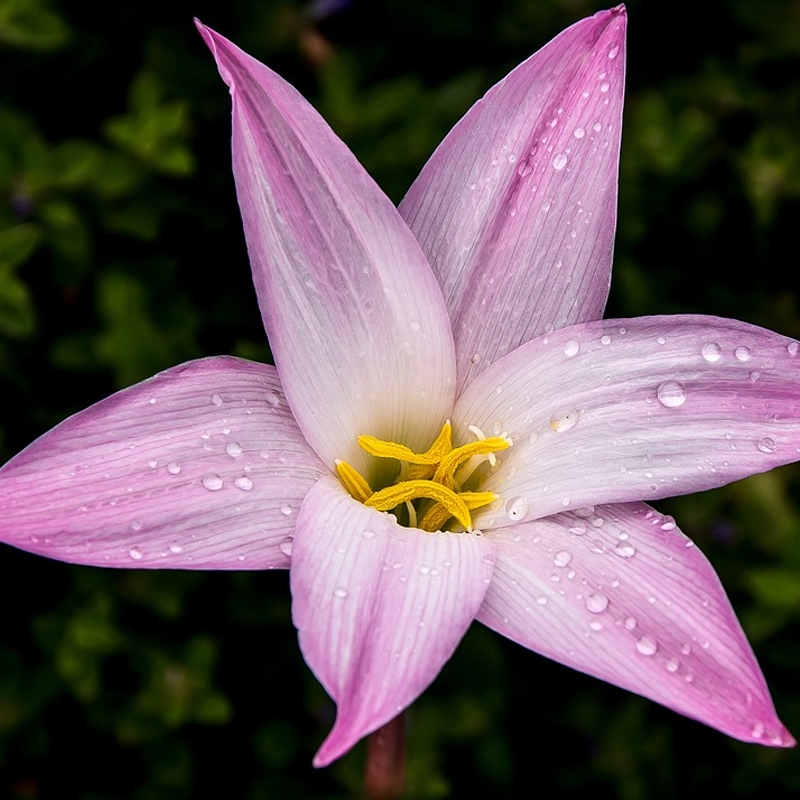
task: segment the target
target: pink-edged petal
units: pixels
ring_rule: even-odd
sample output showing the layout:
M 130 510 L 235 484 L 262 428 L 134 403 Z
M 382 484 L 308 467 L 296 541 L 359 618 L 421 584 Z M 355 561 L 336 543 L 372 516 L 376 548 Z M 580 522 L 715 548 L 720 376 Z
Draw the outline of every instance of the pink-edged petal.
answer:
M 386 723 L 414 701 L 439 673 L 473 620 L 491 580 L 494 545 L 482 537 L 443 533 L 429 534 L 397 525 L 395 518 L 364 506 L 348 496 L 334 478 L 320 480 L 309 492 L 298 514 L 290 575 L 294 622 L 299 632 L 300 645 L 306 661 L 337 704 L 337 722 L 315 758 L 316 766 L 325 766 L 351 748 L 359 739 Z
M 289 567 L 288 546 L 301 501 L 313 483 L 327 470 L 302 437 L 281 391 L 275 368 L 227 356 L 188 362 L 120 392 L 71 417 L 34 442 L 0 469 L 0 540 L 31 552 L 70 562 L 111 567 L 261 569 Z
M 279 373 L 293 412 L 309 443 L 330 467 L 338 457 L 365 469 L 368 457 L 356 444 L 357 435 L 370 434 L 423 450 L 429 445 L 453 406 L 455 366 L 452 336 L 441 292 L 420 247 L 395 208 L 315 110 L 283 79 L 210 29 L 197 25 L 215 57 L 221 76 L 230 87 L 233 104 L 233 168 L 259 302 Z
M 598 507 L 583 516 L 570 512 L 490 533 L 498 548 L 493 579 L 478 618 L 484 624 L 528 648 L 571 667 L 637 693 L 742 740 L 787 747 L 796 743 L 777 717 L 762 674 L 716 574 L 706 559 L 668 518 L 639 503 Z
M 599 321 L 561 330 L 527 343 L 482 373 L 461 397 L 454 414 L 457 435 L 463 442 L 473 438 L 465 426 L 477 425 L 487 434 L 504 431 L 515 441 L 500 465 L 482 487 L 503 496 L 514 507 L 475 513 L 476 526 L 505 525 L 510 519 L 534 518 L 590 504 L 639 500 L 684 494 L 717 486 L 800 459 L 800 360 L 797 343 L 778 334 L 737 321 L 711 317 L 677 316 Z
M 490 363 L 544 331 L 601 318 L 609 289 L 615 227 L 625 59 L 625 9 L 621 6 L 574 24 L 507 76 L 468 112 L 435 152 L 399 207 L 421 244 L 439 280 L 452 320 L 458 364 L 458 387 L 462 387 Z

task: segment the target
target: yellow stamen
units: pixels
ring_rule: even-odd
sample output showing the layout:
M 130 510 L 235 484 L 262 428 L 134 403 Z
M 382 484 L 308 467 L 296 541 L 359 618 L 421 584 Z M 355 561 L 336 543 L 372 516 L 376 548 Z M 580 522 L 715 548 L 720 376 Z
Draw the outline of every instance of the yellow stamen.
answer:
M 452 515 L 449 509 L 438 503 L 428 509 L 418 523 L 419 528 L 428 532 L 434 532 L 442 529 L 442 527 Z M 491 503 L 498 498 L 496 494 L 489 492 L 461 492 L 458 496 L 462 499 L 469 510 L 475 509 Z M 471 531 L 471 524 L 467 529 Z
M 456 471 L 461 464 L 473 456 L 478 455 L 489 455 L 495 451 L 508 448 L 510 443 L 507 439 L 499 437 L 491 437 L 467 444 L 454 449 L 442 458 L 433 476 L 433 480 L 452 488 L 454 484 L 454 476 Z
M 363 435 L 358 437 L 358 443 L 365 451 L 374 456 L 394 459 L 417 465 L 436 465 L 452 448 L 451 434 L 452 429 L 448 420 L 443 427 L 436 439 L 428 450 L 424 453 L 416 453 L 406 446 L 389 441 L 379 439 L 373 436 Z
M 363 504 L 381 511 L 388 511 L 405 502 L 423 498 L 431 499 L 445 507 L 448 511 L 448 518 L 452 516 L 467 529 L 471 529 L 471 516 L 467 505 L 457 493 L 439 483 L 427 480 L 413 480 L 387 487 L 371 495 Z
M 335 464 L 337 473 L 344 487 L 352 497 L 360 502 L 365 503 L 374 493 L 365 478 L 354 468 L 346 462 L 336 459 Z

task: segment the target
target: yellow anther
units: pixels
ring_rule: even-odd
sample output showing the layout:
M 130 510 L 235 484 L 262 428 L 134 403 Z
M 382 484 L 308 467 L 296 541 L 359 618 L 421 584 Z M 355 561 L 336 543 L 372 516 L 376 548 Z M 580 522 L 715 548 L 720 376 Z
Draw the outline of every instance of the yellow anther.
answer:
M 438 503 L 429 508 L 418 523 L 420 529 L 430 532 L 441 530 L 443 526 L 452 515 L 449 509 Z M 469 510 L 476 509 L 494 502 L 498 496 L 490 492 L 462 492 L 457 495 L 465 504 Z M 466 530 L 472 530 L 470 525 Z
M 436 439 L 428 450 L 424 453 L 416 453 L 406 446 L 367 435 L 358 436 L 358 443 L 365 451 L 374 456 L 394 459 L 416 465 L 436 465 L 452 448 L 452 442 L 451 437 L 452 429 L 448 420 L 444 425 Z
M 450 488 L 454 487 L 454 475 L 459 466 L 473 456 L 487 456 L 495 451 L 508 448 L 511 444 L 507 439 L 500 437 L 490 437 L 455 448 L 441 460 L 433 476 L 434 481 L 442 483 Z
M 360 502 L 365 503 L 374 493 L 365 478 L 354 468 L 346 462 L 336 459 L 335 464 L 337 473 L 344 487 L 352 497 Z
M 374 493 L 363 504 L 381 511 L 388 511 L 405 502 L 424 498 L 433 500 L 447 509 L 448 514 L 447 518 L 452 516 L 467 529 L 471 529 L 471 518 L 467 504 L 455 492 L 439 483 L 427 480 L 413 480 L 400 483 L 386 488 Z

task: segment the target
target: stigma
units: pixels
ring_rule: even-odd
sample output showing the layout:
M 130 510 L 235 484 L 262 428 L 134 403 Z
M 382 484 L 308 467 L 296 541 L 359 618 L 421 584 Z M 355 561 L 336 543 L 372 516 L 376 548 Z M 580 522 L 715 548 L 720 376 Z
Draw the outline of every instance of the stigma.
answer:
M 449 419 L 426 452 L 418 453 L 401 444 L 367 435 L 357 437 L 360 447 L 374 457 L 398 462 L 393 483 L 375 490 L 364 476 L 346 462 L 337 459 L 335 463 L 337 474 L 344 487 L 353 498 L 369 507 L 394 514 L 400 523 L 429 532 L 444 530 L 472 532 L 472 511 L 489 505 L 499 498 L 495 493 L 479 490 L 487 469 L 496 463 L 495 453 L 511 446 L 513 441 L 506 435 L 486 437 L 479 428 L 471 425 L 469 429 L 477 440 L 457 447 L 452 445 L 452 428 Z

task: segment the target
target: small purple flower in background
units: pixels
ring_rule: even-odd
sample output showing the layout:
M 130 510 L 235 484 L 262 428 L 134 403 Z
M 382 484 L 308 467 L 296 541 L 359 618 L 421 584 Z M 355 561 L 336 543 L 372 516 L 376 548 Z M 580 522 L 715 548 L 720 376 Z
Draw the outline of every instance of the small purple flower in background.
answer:
M 760 670 L 712 567 L 672 521 L 642 501 L 711 488 L 797 459 L 800 448 L 800 360 L 797 341 L 741 322 L 697 315 L 602 321 L 611 273 L 624 75 L 625 11 L 621 6 L 571 26 L 487 93 L 442 142 L 397 210 L 315 111 L 287 83 L 222 37 L 198 24 L 233 98 L 233 165 L 254 280 L 276 367 L 221 356 L 189 362 L 128 388 L 58 425 L 0 469 L 0 537 L 9 544 L 63 561 L 114 567 L 217 569 L 290 569 L 294 620 L 305 659 L 338 706 L 336 723 L 314 761 L 325 766 L 408 707 L 435 678 L 474 619 L 537 652 L 654 700 L 740 739 L 778 746 L 795 744 L 775 713 Z

